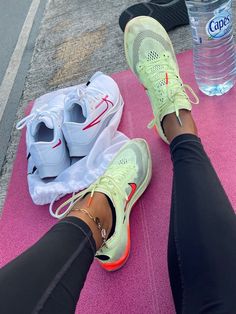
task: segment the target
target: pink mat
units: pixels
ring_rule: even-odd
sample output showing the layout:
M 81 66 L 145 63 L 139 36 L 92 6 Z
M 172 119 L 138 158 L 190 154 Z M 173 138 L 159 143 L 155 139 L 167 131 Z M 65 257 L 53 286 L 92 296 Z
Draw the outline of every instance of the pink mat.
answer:
M 153 130 L 149 131 L 146 126 L 152 117 L 151 109 L 144 90 L 130 70 L 112 75 L 119 85 L 125 101 L 125 109 L 120 129 L 130 137 L 144 137 L 150 145 L 153 159 L 153 177 L 150 186 L 140 201 L 136 205 L 131 216 L 131 229 L 132 247 L 130 257 L 125 267 L 114 273 L 106 273 L 94 261 L 79 302 L 77 313 L 99 314 L 110 313 L 170 314 L 174 313 L 173 303 L 169 283 L 167 267 L 167 244 L 171 190 L 172 170 L 168 148 L 158 137 Z M 0 225 L 0 267 L 24 250 L 38 239 L 56 221 L 48 215 L 48 206 L 37 206 L 33 204 L 28 193 L 26 177 L 25 138 L 22 135 L 17 155 Z M 227 94 L 221 97 L 208 97 L 198 92 L 201 101 L 200 105 L 194 107 L 193 113 L 206 149 L 219 175 L 232 203 L 236 208 L 236 195 L 235 191 L 236 181 L 236 144 L 236 87 Z M 189 84 L 197 91 L 197 87 L 193 76 L 192 59 L 191 51 L 178 55 L 183 81 Z

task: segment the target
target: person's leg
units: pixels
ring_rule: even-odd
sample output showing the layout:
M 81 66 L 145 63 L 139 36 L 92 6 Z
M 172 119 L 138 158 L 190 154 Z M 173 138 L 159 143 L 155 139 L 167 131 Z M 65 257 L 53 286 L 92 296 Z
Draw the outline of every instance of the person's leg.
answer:
M 191 87 L 183 83 L 180 77 L 179 69 L 172 44 L 168 35 L 162 26 L 155 20 L 149 17 L 138 17 L 130 20 L 125 29 L 124 42 L 127 61 L 130 67 L 145 87 L 152 107 L 154 118 L 148 126 L 152 127 L 155 125 L 160 136 L 166 143 L 171 143 L 170 147 L 174 166 L 173 188 L 169 244 L 169 271 L 177 313 L 195 314 L 204 313 L 225 313 L 232 314 L 236 313 L 236 220 L 234 212 L 197 135 L 197 130 L 191 115 L 191 102 L 198 103 L 198 99 Z M 187 94 L 186 89 L 192 94 L 192 101 Z
M 95 223 L 85 214 L 79 211 L 72 211 L 68 216 L 55 225 L 34 245 L 0 270 L 0 314 L 7 314 L 11 313 L 18 314 L 41 313 L 46 314 L 74 313 L 75 308 L 85 281 L 87 273 L 94 258 L 95 253 L 102 243 L 101 235 Z M 104 194 L 99 193 L 95 193 L 93 202 L 90 208 L 91 215 L 96 211 L 96 213 L 105 229 L 110 233 L 112 221 L 112 216 L 108 200 Z M 77 208 L 84 208 L 90 195 L 88 195 L 84 198 L 76 203 Z
M 106 270 L 113 271 L 118 269 L 126 263 L 130 250 L 130 232 L 129 217 L 133 206 L 148 186 L 151 176 L 151 158 L 147 143 L 140 139 L 135 139 L 126 142 L 121 148 L 109 165 L 104 174 L 93 184 L 83 191 L 76 194 L 59 207 L 54 213 L 56 217 L 68 216 L 52 228 L 47 234 L 28 250 L 0 270 L 0 314 L 27 314 L 31 313 L 52 314 L 68 314 L 73 313 L 89 269 L 95 255 L 102 267 Z M 59 210 L 67 204 L 72 204 L 61 214 Z
M 221 184 L 204 150 L 200 140 L 197 136 L 197 131 L 190 112 L 181 109 L 180 114 L 182 127 L 177 120 L 175 114 L 167 115 L 162 123 L 167 139 L 171 142 L 170 147 L 173 164 L 173 189 L 171 215 L 168 252 L 169 271 L 173 295 L 177 313 L 197 314 L 202 313 L 221 313 L 234 314 L 236 309 L 236 216 Z

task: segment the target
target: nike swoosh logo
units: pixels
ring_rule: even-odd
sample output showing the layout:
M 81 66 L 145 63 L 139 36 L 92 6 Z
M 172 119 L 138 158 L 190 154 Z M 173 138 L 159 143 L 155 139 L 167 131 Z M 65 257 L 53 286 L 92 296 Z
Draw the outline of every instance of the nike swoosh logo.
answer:
M 61 139 L 59 139 L 57 144 L 52 147 L 53 149 L 61 145 L 62 142 Z
M 133 196 L 137 189 L 137 185 L 134 183 L 129 183 L 130 187 L 131 187 L 131 191 L 129 195 L 128 194 L 128 198 L 126 202 L 125 208 L 126 210 L 126 207 L 129 202 Z
M 106 96 L 106 97 L 102 99 L 102 101 L 95 107 L 98 108 L 104 101 L 106 102 L 106 106 L 105 110 L 101 113 L 91 122 L 86 126 L 82 129 L 84 130 L 88 129 L 101 122 L 100 118 L 104 115 L 109 108 L 109 102 L 112 106 L 114 105 L 111 101 L 106 98 L 109 96 Z

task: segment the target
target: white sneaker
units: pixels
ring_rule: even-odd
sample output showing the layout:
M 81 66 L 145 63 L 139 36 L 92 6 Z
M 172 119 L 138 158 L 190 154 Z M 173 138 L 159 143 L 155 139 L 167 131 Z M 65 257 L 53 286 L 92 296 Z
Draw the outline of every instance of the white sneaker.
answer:
M 123 106 L 123 100 L 116 82 L 110 77 L 100 72 L 96 72 L 91 78 L 83 89 L 80 89 L 75 93 L 68 95 L 64 108 L 64 122 L 62 128 L 63 132 L 69 151 L 70 157 L 80 157 L 88 155 L 98 137 L 119 108 Z
M 41 179 L 49 177 L 56 177 L 65 169 L 70 166 L 70 160 L 61 128 L 62 122 L 62 114 L 54 111 L 41 111 L 37 110 L 24 118 L 17 124 L 16 128 L 21 129 L 25 126 L 27 126 L 26 138 L 28 166 L 28 175 L 35 173 L 37 171 Z

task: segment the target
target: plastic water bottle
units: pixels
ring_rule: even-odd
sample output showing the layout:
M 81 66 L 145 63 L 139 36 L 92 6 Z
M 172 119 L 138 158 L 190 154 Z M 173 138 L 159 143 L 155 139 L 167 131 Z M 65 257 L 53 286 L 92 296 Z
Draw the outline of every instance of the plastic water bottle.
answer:
M 232 88 L 235 82 L 236 74 L 236 58 L 233 37 L 232 12 L 232 0 L 186 0 L 193 38 L 194 68 L 196 80 L 200 90 L 204 93 L 210 96 L 224 94 Z

